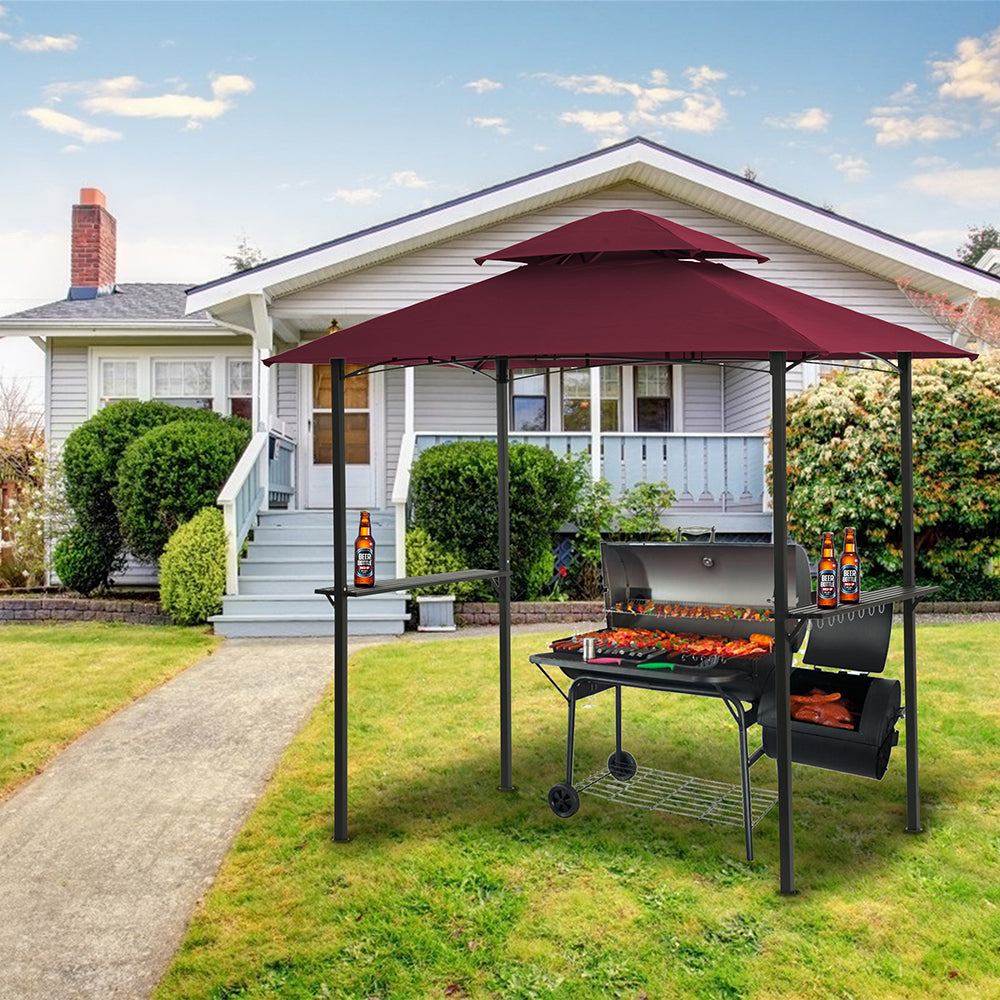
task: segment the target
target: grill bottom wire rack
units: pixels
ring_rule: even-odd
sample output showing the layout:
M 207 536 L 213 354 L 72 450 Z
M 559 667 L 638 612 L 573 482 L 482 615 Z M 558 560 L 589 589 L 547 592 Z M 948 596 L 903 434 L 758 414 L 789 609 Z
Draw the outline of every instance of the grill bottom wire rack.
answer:
M 638 767 L 635 775 L 628 781 L 621 781 L 614 778 L 605 767 L 576 785 L 577 791 L 624 804 L 739 827 L 743 826 L 743 803 L 741 786 L 642 767 Z M 766 789 L 751 789 L 751 814 L 754 827 L 778 800 L 778 792 Z

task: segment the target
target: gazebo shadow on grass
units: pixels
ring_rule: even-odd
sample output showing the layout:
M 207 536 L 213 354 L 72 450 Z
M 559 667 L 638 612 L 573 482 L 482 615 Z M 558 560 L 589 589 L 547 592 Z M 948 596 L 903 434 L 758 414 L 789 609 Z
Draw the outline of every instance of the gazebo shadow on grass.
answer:
M 547 789 L 565 778 L 561 744 L 543 732 L 518 739 L 515 752 L 515 791 L 498 790 L 495 747 L 483 743 L 450 757 L 445 764 L 402 777 L 393 772 L 376 779 L 365 773 L 362 750 L 357 753 L 349 803 L 349 843 L 334 843 L 333 816 L 324 819 L 332 860 L 340 849 L 368 851 L 431 837 L 463 843 L 478 842 L 485 851 L 509 852 L 512 842 L 553 851 L 575 859 L 629 856 L 663 866 L 682 861 L 707 881 L 731 880 L 736 870 L 748 881 L 758 879 L 769 887 L 780 862 L 777 811 L 772 808 L 754 829 L 755 861 L 746 862 L 742 827 L 629 806 L 583 793 L 579 812 L 567 820 L 556 817 L 547 806 Z M 796 859 L 805 884 L 821 884 L 833 891 L 849 891 L 863 872 L 887 865 L 911 843 L 906 826 L 906 785 L 901 752 L 882 781 L 795 765 Z M 739 783 L 738 773 L 728 759 L 719 760 L 718 745 L 686 750 L 667 760 L 648 760 L 649 765 L 673 765 L 711 781 Z M 935 771 L 924 776 L 924 798 L 929 803 L 947 797 L 948 784 L 944 775 Z M 774 762 L 765 759 L 751 772 L 754 786 L 776 788 Z M 607 753 L 600 735 L 578 742 L 579 757 L 597 760 Z M 592 772 L 584 765 L 576 770 L 576 783 Z

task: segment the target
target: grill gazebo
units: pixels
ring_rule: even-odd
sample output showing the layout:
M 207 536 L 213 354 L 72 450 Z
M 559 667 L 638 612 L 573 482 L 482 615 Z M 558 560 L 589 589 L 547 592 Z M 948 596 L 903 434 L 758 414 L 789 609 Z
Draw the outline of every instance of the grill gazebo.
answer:
M 710 258 L 767 260 L 754 252 L 639 211 L 603 212 L 477 259 L 521 262 L 522 266 L 293 348 L 263 363 L 330 364 L 332 378 L 334 586 L 323 589 L 334 609 L 335 774 L 334 787 L 335 840 L 347 840 L 347 602 L 352 597 L 462 580 L 496 579 L 500 606 L 500 790 L 512 790 L 509 489 L 508 478 L 509 383 L 518 368 L 584 368 L 612 364 L 766 364 L 770 379 L 772 425 L 775 666 L 775 704 L 788 705 L 791 656 L 788 640 L 787 493 L 785 446 L 786 371 L 806 361 L 880 360 L 899 373 L 904 580 L 887 599 L 903 602 L 908 832 L 920 831 L 914 607 L 923 592 L 916 587 L 913 531 L 912 362 L 914 358 L 975 358 L 972 354 L 900 326 L 870 317 L 713 262 Z M 427 365 L 464 366 L 494 379 L 496 392 L 499 532 L 497 567 L 375 582 L 375 586 L 356 589 L 347 581 L 344 394 L 347 363 L 362 370 Z M 791 781 L 791 730 L 788 712 L 777 712 L 777 744 L 780 892 L 794 893 L 794 849 Z

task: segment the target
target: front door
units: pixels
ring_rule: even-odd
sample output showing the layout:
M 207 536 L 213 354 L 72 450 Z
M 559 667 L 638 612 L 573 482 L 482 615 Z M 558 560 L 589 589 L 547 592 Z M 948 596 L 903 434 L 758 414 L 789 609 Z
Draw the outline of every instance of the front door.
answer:
M 375 506 L 372 452 L 371 375 L 364 374 L 346 378 L 345 386 L 346 495 L 348 507 L 367 508 Z M 314 508 L 332 508 L 332 462 L 333 448 L 331 406 L 331 374 L 329 365 L 313 365 L 309 371 L 306 396 L 310 404 L 308 419 L 310 458 L 308 472 L 308 506 Z M 360 366 L 348 364 L 347 372 L 357 371 Z

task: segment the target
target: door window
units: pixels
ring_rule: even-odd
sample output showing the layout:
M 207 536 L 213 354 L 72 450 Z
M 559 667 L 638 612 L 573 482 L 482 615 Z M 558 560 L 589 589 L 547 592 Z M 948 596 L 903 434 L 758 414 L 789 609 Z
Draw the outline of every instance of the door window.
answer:
M 365 374 L 347 378 L 344 385 L 345 405 L 345 459 L 347 464 L 370 464 L 370 395 L 369 376 Z M 332 398 L 330 368 L 326 365 L 314 365 L 312 384 L 312 426 L 313 464 L 328 465 L 332 463 L 333 451 L 332 419 L 330 411 Z M 358 365 L 346 365 L 346 371 L 348 375 L 363 367 Z

